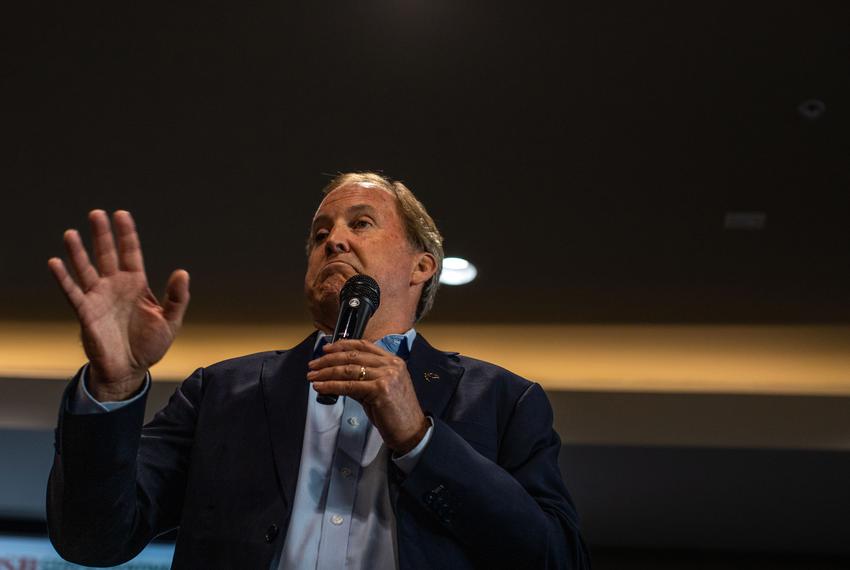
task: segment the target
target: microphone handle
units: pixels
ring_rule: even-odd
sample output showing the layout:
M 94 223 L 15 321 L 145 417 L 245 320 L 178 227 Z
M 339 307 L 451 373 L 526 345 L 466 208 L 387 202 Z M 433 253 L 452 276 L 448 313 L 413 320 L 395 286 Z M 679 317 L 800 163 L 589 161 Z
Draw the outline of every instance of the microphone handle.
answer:
M 335 342 L 340 339 L 359 339 L 363 336 L 366 326 L 374 311 L 372 304 L 368 300 L 361 298 L 353 298 L 358 300 L 356 305 L 350 302 L 342 303 L 341 309 L 336 328 L 331 342 Z M 335 405 L 338 399 L 338 395 L 328 394 L 317 394 L 317 402 L 326 405 Z

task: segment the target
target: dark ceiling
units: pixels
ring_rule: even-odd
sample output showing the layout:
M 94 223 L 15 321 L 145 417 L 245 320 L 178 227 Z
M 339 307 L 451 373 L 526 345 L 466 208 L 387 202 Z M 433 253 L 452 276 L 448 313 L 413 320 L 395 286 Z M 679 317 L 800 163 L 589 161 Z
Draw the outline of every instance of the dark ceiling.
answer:
M 431 210 L 447 239 L 447 253 L 471 258 L 481 275 L 471 286 L 442 289 L 432 319 L 446 321 L 615 322 L 850 322 L 850 5 L 845 1 L 546 2 L 427 0 L 320 2 L 154 2 L 93 2 L 20 3 L 6 16 L 2 98 L 4 147 L 0 319 L 68 318 L 70 313 L 46 269 L 47 257 L 60 253 L 63 229 L 82 225 L 90 208 L 129 208 L 138 219 L 153 287 L 159 293 L 171 268 L 186 267 L 193 275 L 193 302 L 189 318 L 209 321 L 301 319 L 304 234 L 329 172 L 375 168 L 407 182 Z M 723 229 L 729 211 L 765 212 L 766 224 L 762 231 Z M 798 106 L 812 98 L 826 105 L 820 117 L 807 116 Z

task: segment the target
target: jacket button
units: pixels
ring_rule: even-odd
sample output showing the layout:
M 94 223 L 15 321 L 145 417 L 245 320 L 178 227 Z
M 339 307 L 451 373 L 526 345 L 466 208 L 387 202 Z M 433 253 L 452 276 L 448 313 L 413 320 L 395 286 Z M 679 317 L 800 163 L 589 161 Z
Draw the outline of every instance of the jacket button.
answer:
M 272 524 L 267 530 L 264 538 L 267 543 L 273 542 L 277 535 L 279 530 L 278 526 L 276 524 Z

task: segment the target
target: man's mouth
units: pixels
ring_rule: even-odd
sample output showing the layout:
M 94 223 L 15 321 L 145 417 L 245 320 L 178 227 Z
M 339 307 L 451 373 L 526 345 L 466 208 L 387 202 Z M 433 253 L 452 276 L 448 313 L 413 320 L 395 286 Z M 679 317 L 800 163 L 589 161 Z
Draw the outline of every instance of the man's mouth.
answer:
M 357 269 L 351 264 L 347 262 L 343 261 L 332 261 L 324 265 L 323 270 L 329 268 L 333 268 L 337 267 L 342 266 L 349 268 L 357 272 Z
M 359 273 L 357 269 L 349 263 L 342 261 L 331 261 L 323 266 L 319 272 L 318 278 L 322 279 L 326 278 L 333 273 L 343 273 L 353 275 Z

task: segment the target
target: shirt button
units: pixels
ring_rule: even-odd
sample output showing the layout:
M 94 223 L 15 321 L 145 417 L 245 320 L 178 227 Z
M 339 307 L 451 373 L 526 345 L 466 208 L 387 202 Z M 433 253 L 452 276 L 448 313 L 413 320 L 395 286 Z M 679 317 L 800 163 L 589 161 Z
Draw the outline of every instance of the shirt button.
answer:
M 352 471 L 351 469 L 347 467 L 343 467 L 340 471 L 343 477 L 346 478 L 350 477 L 352 475 Z
M 335 515 L 332 515 L 330 521 L 331 519 L 332 524 L 336 525 L 338 526 L 342 524 L 344 520 L 342 516 L 338 514 L 334 514 Z
M 356 417 L 351 417 L 346 421 L 353 427 L 358 427 L 360 423 L 358 418 Z

